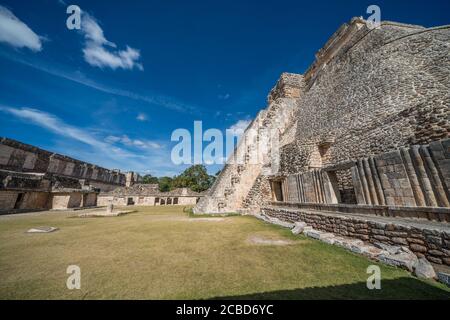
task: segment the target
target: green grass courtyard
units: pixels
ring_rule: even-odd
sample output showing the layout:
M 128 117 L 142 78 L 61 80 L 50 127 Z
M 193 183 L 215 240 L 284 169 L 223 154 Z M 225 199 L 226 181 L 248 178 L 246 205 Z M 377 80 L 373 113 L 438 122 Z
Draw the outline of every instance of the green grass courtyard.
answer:
M 367 290 L 367 266 L 377 263 L 337 247 L 303 237 L 292 235 L 289 230 L 266 223 L 249 216 L 234 216 L 219 218 L 206 218 L 190 217 L 181 206 L 167 207 L 134 207 L 138 212 L 118 217 L 88 218 L 70 217 L 81 212 L 48 212 L 10 216 L 0 216 L 0 299 L 212 299 L 216 298 L 237 299 L 414 299 L 450 299 L 450 289 L 436 282 L 419 280 L 403 270 L 379 264 L 381 268 L 381 290 Z M 68 265 L 78 265 L 81 270 L 81 290 L 70 290 L 66 288 L 67 272 Z M 27 229 L 39 226 L 52 226 L 60 228 L 57 232 L 45 234 L 26 234 Z M 254 239 L 285 240 L 285 245 L 277 245 L 248 241 Z

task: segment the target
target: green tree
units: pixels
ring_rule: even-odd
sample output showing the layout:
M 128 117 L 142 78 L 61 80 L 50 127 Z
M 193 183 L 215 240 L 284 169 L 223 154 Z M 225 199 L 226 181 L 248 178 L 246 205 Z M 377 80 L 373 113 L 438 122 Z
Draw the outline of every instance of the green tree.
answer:
M 169 191 L 173 189 L 173 178 L 169 177 L 161 177 L 158 179 L 159 189 L 161 192 L 165 192 Z
M 158 178 L 159 177 L 155 177 L 150 174 L 146 174 L 148 175 L 144 175 L 141 182 L 143 184 L 157 184 L 159 183 Z
M 204 165 L 193 165 L 187 169 L 182 173 L 174 178 L 172 186 L 175 188 L 181 188 L 186 187 L 192 189 L 193 191 L 200 192 L 207 190 L 211 186 L 215 179 L 215 177 L 208 174 L 206 169 Z

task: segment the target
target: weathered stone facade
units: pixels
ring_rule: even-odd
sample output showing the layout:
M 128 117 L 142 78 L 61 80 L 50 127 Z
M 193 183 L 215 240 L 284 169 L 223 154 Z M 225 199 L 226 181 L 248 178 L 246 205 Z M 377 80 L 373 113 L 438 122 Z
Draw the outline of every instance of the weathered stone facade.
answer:
M 65 156 L 57 154 L 7 138 L 0 138 L 0 213 L 10 213 L 39 210 L 92 207 L 97 205 L 97 195 L 101 190 L 106 191 L 125 185 L 131 185 L 139 180 L 139 176 L 131 172 L 126 175 L 116 170 L 111 170 L 103 168 Z
M 268 146 L 269 161 L 254 166 L 228 164 L 209 193 L 195 208 L 195 213 L 214 213 L 224 211 L 234 211 L 276 218 L 282 224 L 298 222 L 322 231 L 359 239 L 368 242 L 402 246 L 436 264 L 450 264 L 449 246 L 450 220 L 450 26 L 431 28 L 383 21 L 380 28 L 371 30 L 361 18 L 355 18 L 339 29 L 316 55 L 316 60 L 304 75 L 283 74 L 268 98 L 268 108 L 260 112 L 250 128 L 280 127 L 279 159 L 273 157 L 277 150 Z M 253 147 L 246 144 L 248 150 L 236 149 L 245 158 Z M 283 113 L 282 107 L 290 111 Z
M 119 186 L 125 185 L 127 178 L 125 174 L 117 170 L 111 170 L 107 169 L 62 155 L 54 153 L 26 144 L 7 138 L 0 138 L 0 170 L 5 170 L 17 172 L 22 172 L 51 174 L 89 181 L 94 186 L 103 190 L 107 189 L 111 190 Z M 132 179 L 133 175 L 128 179 Z
M 135 184 L 131 186 L 120 187 L 108 192 L 99 193 L 97 204 L 100 206 L 106 206 L 110 204 L 117 205 L 142 205 L 149 206 L 172 205 L 194 205 L 205 195 L 202 193 L 195 192 L 187 188 L 179 188 L 166 192 L 160 192 L 158 184 Z
M 305 74 L 305 89 L 298 101 L 296 139 L 292 146 L 285 146 L 291 150 L 285 161 L 281 162 L 281 173 L 297 173 L 311 168 L 329 165 L 396 150 L 401 147 L 432 142 L 447 137 L 450 130 L 449 118 L 450 84 L 450 27 L 425 29 L 421 27 L 385 22 L 380 29 L 368 30 L 364 21 L 355 18 L 350 24 L 333 37 L 327 45 L 318 53 L 316 61 L 311 69 Z M 298 161 L 289 161 L 293 154 L 292 149 L 297 149 L 296 156 Z
M 448 138 L 450 130 L 450 55 L 450 26 L 428 28 L 391 22 L 383 22 L 380 28 L 370 30 L 363 19 L 355 18 L 339 29 L 316 55 L 316 60 L 304 75 L 283 74 L 268 98 L 268 107 L 259 113 L 244 135 L 244 143 L 236 149 L 235 155 L 247 158 L 253 145 L 246 135 L 249 131 L 278 127 L 280 135 L 280 157 L 278 162 L 273 161 L 270 154 L 275 151 L 268 145 L 269 163 L 234 165 L 228 163 L 207 196 L 195 207 L 195 212 L 248 211 L 254 212 L 281 193 L 284 201 L 400 206 L 449 207 L 449 161 Z M 272 195 L 268 198 L 268 181 L 279 182 L 280 186 L 272 186 Z
M 444 225 L 433 224 L 407 223 L 404 221 L 378 221 L 370 216 L 365 217 L 343 215 L 324 212 L 310 211 L 303 209 L 296 209 L 273 206 L 267 206 L 261 211 L 268 216 L 291 222 L 302 221 L 315 229 L 332 233 L 338 235 L 355 238 L 372 243 L 384 243 L 389 245 L 406 246 L 418 257 L 425 257 L 433 263 L 450 265 L 450 229 Z
M 266 110 L 262 110 L 249 126 L 240 141 L 232 157 L 234 162 L 228 161 L 218 178 L 208 192 L 207 196 L 202 199 L 193 211 L 198 213 L 205 212 L 214 213 L 234 211 L 247 208 L 258 202 L 256 199 L 249 199 L 244 203 L 253 187 L 253 193 L 257 198 L 261 189 L 257 192 L 258 184 L 257 180 L 261 175 L 266 176 L 272 172 L 278 171 L 278 161 L 272 161 L 276 155 L 271 151 L 278 151 L 278 145 L 284 145 L 293 141 L 295 134 L 295 121 L 293 117 L 296 106 L 296 100 L 299 96 L 303 85 L 303 77 L 299 75 L 284 73 L 281 77 L 276 86 L 269 95 L 268 99 L 270 103 Z M 264 146 L 265 150 L 256 150 L 258 145 L 263 138 L 270 136 L 275 131 L 279 136 L 278 140 Z M 267 184 L 260 184 L 264 186 L 267 191 Z

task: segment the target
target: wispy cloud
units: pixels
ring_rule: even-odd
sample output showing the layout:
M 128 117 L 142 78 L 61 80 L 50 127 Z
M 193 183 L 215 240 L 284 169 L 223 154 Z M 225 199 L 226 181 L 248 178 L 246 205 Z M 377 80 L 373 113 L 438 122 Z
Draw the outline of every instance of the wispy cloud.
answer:
M 0 56 L 8 59 L 54 76 L 62 78 L 82 85 L 105 93 L 123 97 L 147 103 L 151 105 L 156 105 L 173 111 L 195 113 L 199 112 L 200 108 L 197 106 L 185 103 L 173 97 L 155 94 L 141 94 L 127 90 L 111 87 L 90 79 L 81 73 L 79 72 L 70 72 L 52 67 L 48 67 L 43 64 L 35 64 L 16 57 L 0 52 Z
M 228 93 L 224 94 L 220 94 L 218 95 L 218 99 L 223 100 L 227 100 L 232 96 Z
M 166 175 L 170 173 L 179 172 L 182 168 L 169 161 L 170 157 L 170 150 L 164 148 L 164 146 L 152 141 L 144 139 L 130 138 L 126 135 L 116 136 L 100 136 L 87 129 L 74 126 L 67 123 L 56 115 L 33 108 L 22 108 L 0 105 L 0 112 L 6 113 L 15 117 L 26 123 L 32 124 L 48 130 L 60 138 L 65 138 L 69 139 L 59 149 L 66 149 L 68 145 L 70 148 L 64 153 L 86 161 L 110 168 L 117 168 L 126 171 L 130 171 L 144 172 L 151 169 L 156 175 Z M 80 146 L 74 145 L 72 141 L 76 141 L 81 142 Z M 82 146 L 84 145 L 91 147 L 87 149 Z M 122 147 L 116 146 L 120 143 Z
M 137 120 L 142 121 L 146 121 L 148 120 L 148 116 L 144 113 L 139 113 L 136 118 Z
M 10 114 L 25 121 L 29 122 L 49 130 L 50 131 L 59 135 L 71 138 L 97 148 L 105 149 L 109 147 L 109 145 L 95 138 L 95 137 L 81 129 L 70 125 L 66 123 L 54 115 L 43 111 L 31 108 L 16 108 L 0 105 L 0 111 Z
M 136 147 L 140 149 L 160 149 L 162 146 L 158 143 L 150 140 L 136 139 L 130 139 L 127 135 L 117 136 L 110 135 L 104 140 L 110 143 L 120 143 L 126 146 L 132 147 Z
M 42 51 L 42 46 L 41 37 L 37 34 L 23 22 L 19 19 L 9 10 L 3 6 L 0 5 L 0 42 L 3 42 L 17 48 L 27 48 L 33 51 Z
M 107 67 L 113 69 L 121 68 L 130 70 L 136 68 L 142 71 L 144 66 L 139 62 L 140 56 L 140 51 L 136 49 L 132 48 L 127 45 L 125 50 L 117 50 L 117 45 L 105 38 L 103 30 L 95 18 L 91 15 L 83 11 L 81 15 L 81 32 L 83 33 L 85 40 L 83 51 L 85 61 L 91 65 L 102 68 Z
M 251 120 L 247 119 L 243 119 L 239 120 L 228 128 L 231 130 L 236 131 L 245 131 L 251 122 Z

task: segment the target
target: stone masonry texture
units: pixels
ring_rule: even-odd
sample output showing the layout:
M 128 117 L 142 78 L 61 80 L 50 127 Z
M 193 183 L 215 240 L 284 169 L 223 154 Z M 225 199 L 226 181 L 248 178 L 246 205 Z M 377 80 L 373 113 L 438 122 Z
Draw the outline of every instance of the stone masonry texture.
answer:
M 311 172 L 307 178 L 321 198 L 314 201 L 325 202 L 326 198 L 334 203 L 440 207 L 448 207 L 449 168 L 448 143 L 450 128 L 450 26 L 429 28 L 392 22 L 382 22 L 380 28 L 370 30 L 362 18 L 354 18 L 336 31 L 316 56 L 316 60 L 303 75 L 284 73 L 268 96 L 268 107 L 260 112 L 249 128 L 259 130 L 270 127 L 280 128 L 279 161 L 273 161 L 270 157 L 277 150 L 269 149 L 269 162 L 256 165 L 245 164 L 241 165 L 227 164 L 209 193 L 193 210 L 197 213 L 214 213 L 228 211 L 255 212 L 272 200 L 271 181 L 278 177 L 283 178 L 282 190 L 286 190 L 293 181 L 288 182 L 287 176 Z M 370 179 L 361 178 L 361 186 L 354 185 L 354 177 L 358 175 L 357 169 L 362 170 Z M 323 190 L 323 183 L 339 189 L 335 198 Z M 331 176 L 323 176 L 322 171 L 333 166 L 337 168 Z M 249 151 L 238 147 L 234 153 L 245 158 Z M 389 160 L 379 158 L 392 152 L 397 153 Z M 288 195 L 291 201 L 299 200 L 294 196 Z M 346 166 L 350 161 L 354 165 Z M 417 194 L 419 187 L 422 194 Z

